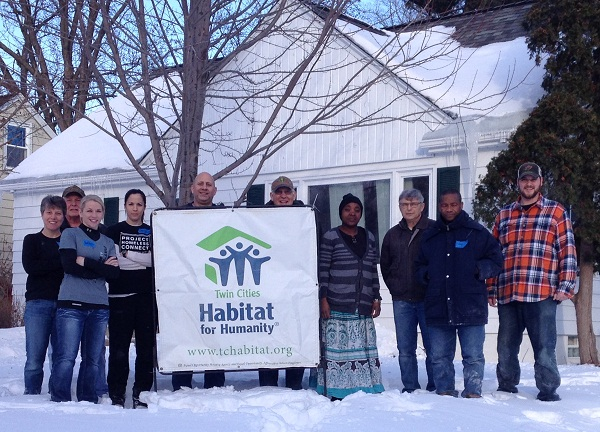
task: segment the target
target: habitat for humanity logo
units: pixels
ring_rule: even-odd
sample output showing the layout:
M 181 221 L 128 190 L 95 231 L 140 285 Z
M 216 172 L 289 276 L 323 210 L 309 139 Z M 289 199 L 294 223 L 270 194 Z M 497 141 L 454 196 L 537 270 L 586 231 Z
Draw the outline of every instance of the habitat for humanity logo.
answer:
M 216 267 L 205 262 L 205 276 L 216 285 L 217 283 L 217 268 L 222 287 L 228 284 L 231 265 L 233 261 L 238 287 L 244 284 L 246 264 L 248 262 L 255 286 L 260 284 L 261 267 L 263 263 L 270 260 L 270 256 L 260 256 L 261 252 L 259 248 L 270 249 L 271 245 L 255 237 L 229 226 L 225 226 L 207 237 L 196 245 L 207 251 L 211 252 L 219 250 L 219 257 L 213 256 L 208 259 L 211 262 L 216 264 Z M 236 240 L 235 244 L 232 243 Z

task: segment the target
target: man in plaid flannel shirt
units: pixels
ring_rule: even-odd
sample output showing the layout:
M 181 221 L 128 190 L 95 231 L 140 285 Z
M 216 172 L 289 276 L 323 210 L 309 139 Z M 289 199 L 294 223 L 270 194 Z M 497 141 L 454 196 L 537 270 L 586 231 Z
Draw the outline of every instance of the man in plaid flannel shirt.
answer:
M 500 391 L 516 393 L 520 378 L 518 354 L 524 331 L 526 328 L 534 351 L 534 366 L 536 385 L 539 390 L 537 399 L 544 401 L 556 401 L 561 400 L 556 391 L 561 382 L 556 359 L 556 312 L 558 303 L 573 297 L 577 268 L 575 243 L 570 219 L 563 205 L 543 197 L 540 192 L 543 181 L 541 169 L 536 163 L 525 163 L 519 168 L 518 175 L 519 199 L 501 210 L 496 219 L 493 234 L 500 242 L 504 259 L 503 271 L 489 286 L 489 305 L 498 306 L 499 326 L 497 345 L 498 354 L 497 377 Z

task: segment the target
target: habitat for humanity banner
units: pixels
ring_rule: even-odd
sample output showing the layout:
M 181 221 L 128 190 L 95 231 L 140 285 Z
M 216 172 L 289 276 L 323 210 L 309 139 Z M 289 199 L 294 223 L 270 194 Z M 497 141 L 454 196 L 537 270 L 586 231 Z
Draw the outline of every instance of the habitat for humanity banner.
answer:
M 319 317 L 318 302 L 316 225 L 313 209 L 305 207 L 239 208 L 213 208 L 200 209 L 158 210 L 152 214 L 153 247 L 156 291 L 159 321 L 159 332 L 157 342 L 158 368 L 162 372 L 299 367 L 316 366 L 319 357 L 318 328 Z

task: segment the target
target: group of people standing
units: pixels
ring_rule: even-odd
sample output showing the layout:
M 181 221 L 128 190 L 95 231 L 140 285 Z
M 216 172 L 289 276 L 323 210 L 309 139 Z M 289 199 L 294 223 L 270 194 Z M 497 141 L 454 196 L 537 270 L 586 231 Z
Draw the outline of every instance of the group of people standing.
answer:
M 403 191 L 398 198 L 402 220 L 386 233 L 380 251 L 374 235 L 358 225 L 364 212 L 362 200 L 351 194 L 344 195 L 339 205 L 340 225 L 327 231 L 320 240 L 318 266 L 322 361 L 317 374 L 317 392 L 337 401 L 356 391 L 379 394 L 383 389 L 374 320 L 382 312 L 377 264 L 392 296 L 403 393 L 420 389 L 416 352 L 419 327 L 426 355 L 427 391 L 457 397 L 453 365 L 457 336 L 461 348 L 465 398 L 481 398 L 485 360 L 483 350 L 489 306 L 498 306 L 499 321 L 497 378 L 499 391 L 516 393 L 520 377 L 518 355 L 524 330 L 528 331 L 534 353 L 538 400 L 557 401 L 560 382 L 556 359 L 556 307 L 561 301 L 572 298 L 576 275 L 576 253 L 570 220 L 563 206 L 542 196 L 543 173 L 535 163 L 524 163 L 518 170 L 519 199 L 499 212 L 492 234 L 464 211 L 460 191 L 446 190 L 438 197 L 439 214 L 436 221 L 424 217 L 424 197 L 416 188 Z M 71 401 L 70 385 L 77 353 L 81 346 L 81 361 L 77 391 L 78 400 L 97 402 L 102 375 L 104 338 L 107 325 L 109 330 L 108 392 L 114 405 L 124 406 L 128 374 L 129 346 L 134 333 L 136 341 L 135 381 L 133 385 L 133 408 L 141 407 L 140 392 L 150 390 L 153 381 L 155 302 L 152 288 L 151 227 L 142 221 L 147 200 L 142 190 L 132 189 L 125 195 L 126 220 L 107 228 L 99 224 L 105 214 L 102 199 L 75 186 L 65 189 L 63 197 L 47 196 L 41 203 L 43 230 L 25 237 L 23 248 L 23 265 L 28 274 L 25 315 L 27 358 L 25 369 L 25 394 L 40 394 L 44 360 L 49 339 L 53 348 L 49 388 L 52 401 Z M 194 199 L 185 208 L 211 208 L 217 189 L 210 173 L 200 173 L 190 188 Z M 283 176 L 272 182 L 269 206 L 301 205 L 291 180 Z M 300 390 L 305 368 L 287 368 L 285 386 Z M 224 386 L 225 371 L 211 371 L 204 374 L 204 388 Z M 192 371 L 172 375 L 173 390 L 192 386 Z M 259 385 L 278 385 L 278 370 L 259 370 Z M 79 220 L 64 222 L 69 200 L 77 202 Z
M 439 214 L 436 222 L 423 217 L 424 201 L 422 194 L 414 189 L 402 192 L 398 200 L 403 219 L 385 235 L 381 252 L 381 272 L 392 296 L 403 391 L 412 392 L 420 388 L 416 354 L 418 325 L 426 354 L 427 389 L 441 395 L 458 396 L 455 384 L 454 360 L 457 335 L 461 347 L 464 387 L 461 395 L 466 398 L 480 398 L 485 362 L 483 350 L 489 305 L 498 308 L 499 325 L 497 342 L 498 362 L 496 370 L 498 385 L 497 391 L 515 393 L 520 380 L 519 349 L 526 329 L 533 349 L 537 399 L 544 401 L 558 401 L 560 380 L 556 357 L 556 314 L 558 303 L 573 297 L 577 269 L 576 252 L 571 222 L 564 206 L 541 195 L 543 176 L 538 164 L 529 162 L 520 166 L 517 174 L 518 200 L 503 208 L 497 216 L 492 234 L 465 213 L 459 190 L 449 190 L 442 193 L 438 200 Z
M 39 233 L 26 235 L 23 245 L 23 266 L 28 275 L 26 286 L 25 326 L 27 358 L 24 371 L 25 394 L 40 394 L 43 380 L 43 366 L 49 341 L 52 347 L 49 389 L 51 400 L 57 402 L 70 401 L 73 371 L 78 352 L 82 352 L 76 390 L 77 400 L 97 403 L 100 396 L 106 392 L 105 357 L 105 338 L 107 326 L 110 334 L 109 349 L 108 392 L 114 405 L 124 406 L 129 367 L 129 348 L 132 337 L 135 332 L 137 354 L 133 390 L 133 408 L 147 406 L 139 398 L 140 392 L 150 390 L 153 382 L 154 352 L 155 304 L 152 284 L 150 226 L 142 222 L 147 199 L 141 190 L 131 189 L 125 196 L 126 220 L 108 228 L 101 224 L 105 211 L 103 199 L 95 195 L 87 195 L 77 185 L 64 189 L 62 196 L 46 196 L 41 203 L 40 209 L 44 228 Z

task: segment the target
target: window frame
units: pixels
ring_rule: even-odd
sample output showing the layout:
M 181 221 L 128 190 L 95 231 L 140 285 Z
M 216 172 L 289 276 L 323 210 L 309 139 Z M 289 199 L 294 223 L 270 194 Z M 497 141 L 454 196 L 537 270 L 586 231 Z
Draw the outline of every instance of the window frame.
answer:
M 7 169 L 13 169 L 17 166 L 31 154 L 31 147 L 30 126 L 27 124 L 17 124 L 10 122 L 4 127 L 4 137 L 3 166 Z M 23 139 L 23 146 L 12 144 L 9 143 L 9 136 L 11 135 L 10 128 L 14 128 L 22 131 Z M 15 164 L 9 164 L 9 149 L 22 150 L 23 152 L 23 158 Z

